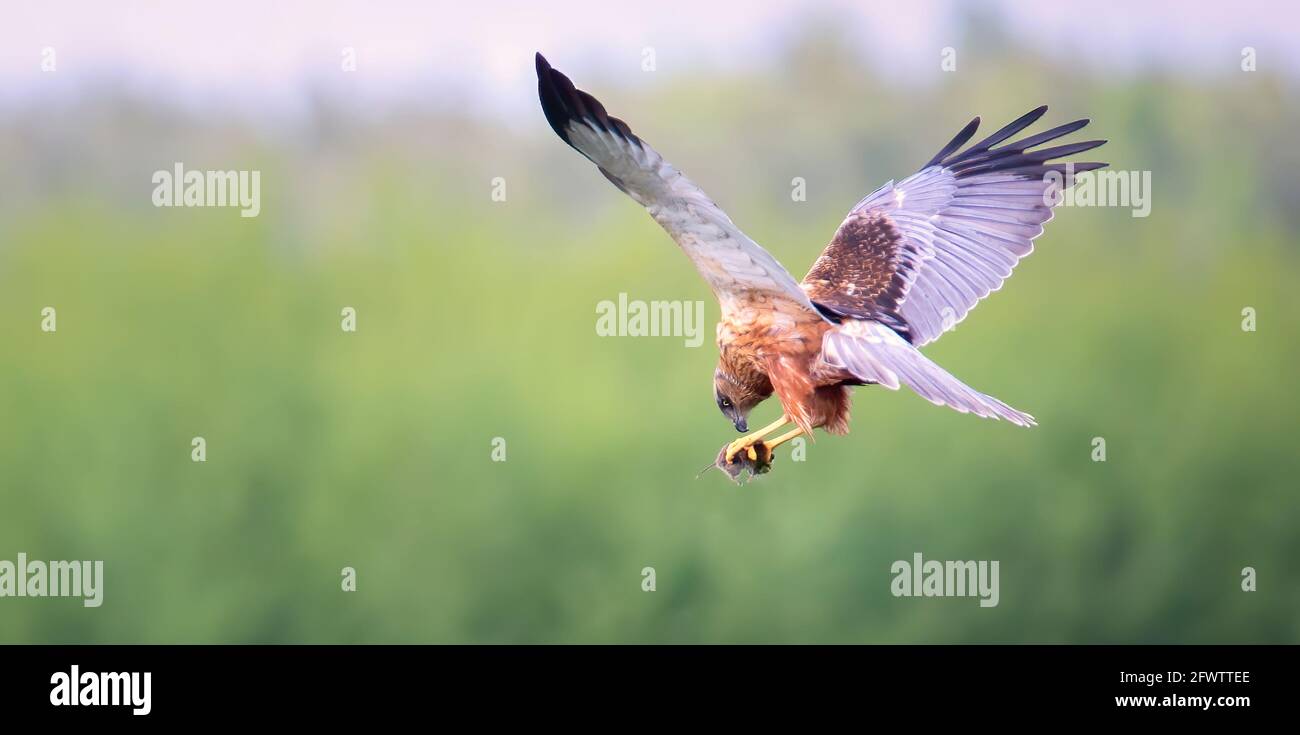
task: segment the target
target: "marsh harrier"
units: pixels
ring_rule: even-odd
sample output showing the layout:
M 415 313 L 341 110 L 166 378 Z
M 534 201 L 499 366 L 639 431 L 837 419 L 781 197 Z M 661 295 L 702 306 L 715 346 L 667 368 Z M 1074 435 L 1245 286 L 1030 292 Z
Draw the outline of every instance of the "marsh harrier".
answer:
M 784 411 L 780 420 L 728 444 L 723 457 L 731 464 L 743 450 L 749 460 L 770 461 L 772 447 L 819 427 L 833 434 L 848 433 L 851 386 L 877 385 L 896 390 L 903 384 L 932 403 L 1026 427 L 1035 425 L 1033 417 L 962 383 L 918 350 L 961 321 L 980 300 L 1000 287 L 1052 217 L 1053 189 L 1071 185 L 1073 174 L 1106 166 L 1098 162 L 1054 163 L 1050 161 L 1098 147 L 1106 141 L 1094 140 L 1044 148 L 1037 147 L 1083 128 L 1089 120 L 1078 120 L 1015 141 L 1009 140 L 1040 118 L 1048 108 L 1038 107 L 964 150 L 980 124 L 977 116 L 916 173 L 898 182 L 890 181 L 855 204 L 800 283 L 766 251 L 744 234 L 708 196 L 600 104 L 537 54 L 539 99 L 546 118 L 559 137 L 595 164 L 610 182 L 644 207 L 683 250 L 712 289 L 722 308 L 716 336 L 720 355 L 713 382 L 716 405 L 742 434 L 751 408 L 776 393 Z M 794 428 L 770 441 L 765 438 L 792 422 Z

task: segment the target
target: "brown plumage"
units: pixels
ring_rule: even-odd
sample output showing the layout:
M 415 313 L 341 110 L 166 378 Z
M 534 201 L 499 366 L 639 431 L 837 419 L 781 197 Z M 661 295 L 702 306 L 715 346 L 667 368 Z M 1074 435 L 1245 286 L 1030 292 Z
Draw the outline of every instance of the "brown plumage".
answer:
M 740 304 L 741 308 L 724 310 L 717 334 L 719 361 L 715 373 L 715 392 L 737 408 L 737 414 L 744 418 L 753 407 L 775 393 L 781 401 L 785 415 L 806 432 L 825 425 L 832 433 L 847 433 L 848 398 L 845 390 L 833 386 L 853 377 L 829 368 L 817 370 L 823 335 L 833 326 L 815 312 L 790 308 L 787 302 L 760 297 Z
M 909 270 L 901 244 L 901 237 L 886 215 L 873 211 L 849 215 L 837 230 L 828 246 L 815 261 L 803 281 L 804 289 L 815 303 L 839 316 L 870 317 L 894 313 L 903 299 L 906 286 L 905 275 Z
M 717 332 L 719 359 L 714 375 L 715 400 L 723 414 L 743 433 L 751 408 L 775 394 L 782 405 L 785 420 L 798 428 L 769 443 L 762 438 L 779 428 L 782 421 L 730 444 L 723 455 L 727 463 L 743 449 L 754 462 L 756 443 L 766 451 L 791 437 L 820 427 L 833 434 L 848 433 L 851 386 L 875 384 L 892 389 L 905 385 L 935 404 L 1032 427 L 1034 418 L 967 386 L 922 355 L 918 349 L 959 323 L 977 302 L 1000 287 L 1051 217 L 1052 193 L 1072 184 L 1074 174 L 1102 167 L 1105 163 L 1049 163 L 1054 159 L 1095 148 L 1105 141 L 1089 141 L 1030 151 L 1085 126 L 1083 119 L 1017 141 L 1005 142 L 1043 116 L 1047 107 L 1039 107 L 962 151 L 979 126 L 977 117 L 917 173 L 897 184 L 889 182 L 854 206 L 800 284 L 768 253 L 747 237 L 707 196 L 591 96 L 581 91 L 537 54 L 538 92 L 548 123 L 562 139 L 592 161 L 607 178 L 645 208 L 686 253 L 717 296 L 722 312 Z

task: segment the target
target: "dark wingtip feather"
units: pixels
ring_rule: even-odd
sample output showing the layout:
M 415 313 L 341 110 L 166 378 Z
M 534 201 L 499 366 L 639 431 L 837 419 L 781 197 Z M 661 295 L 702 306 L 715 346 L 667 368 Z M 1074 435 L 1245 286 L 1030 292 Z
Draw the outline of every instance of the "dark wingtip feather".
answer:
M 980 116 L 976 116 L 937 154 L 921 168 L 923 169 L 939 163 L 957 150 L 969 140 L 977 130 L 981 120 Z
M 571 82 L 561 73 L 553 69 L 543 55 L 539 51 L 535 58 L 536 69 L 538 78 L 538 89 L 539 99 L 546 119 L 557 135 L 568 144 L 572 145 L 564 129 L 567 123 L 574 115 L 572 110 L 566 106 L 565 100 L 557 84 L 557 78 L 569 82 L 568 87 L 572 88 Z
M 1105 144 L 1106 140 L 1093 140 L 1036 150 L 1030 150 L 1045 143 L 1065 136 L 1085 127 L 1091 120 L 1086 118 L 1073 121 L 1034 135 L 997 146 L 1037 121 L 1047 110 L 1047 106 L 1043 105 L 1027 113 L 990 136 L 957 155 L 938 162 L 959 177 L 998 172 L 1014 173 L 1024 175 L 1036 175 L 1055 166 L 1063 166 L 1067 164 L 1044 164 L 1050 160 L 1091 150 Z M 1093 170 L 1101 165 L 1090 162 L 1076 165 L 1075 171 Z
M 1107 141 L 1101 140 L 1092 140 L 1022 153 L 1010 152 L 984 160 L 965 161 L 952 167 L 951 170 L 957 175 L 962 177 L 992 172 L 1018 170 L 1044 164 L 1054 159 L 1076 154 L 1097 148 Z
M 1075 132 L 1085 127 L 1091 121 L 1087 118 L 1082 118 L 1056 127 L 1049 130 L 1006 145 L 995 151 L 1004 151 L 1023 152 L 1028 149 Z
M 577 88 L 567 76 L 552 67 L 539 51 L 534 58 L 538 77 L 539 97 L 544 114 L 551 127 L 562 140 L 574 147 L 566 132 L 569 122 L 579 120 L 598 130 L 607 131 L 640 145 L 639 140 L 622 120 L 608 115 L 602 104 L 591 95 Z
M 1043 116 L 1048 110 L 1048 105 L 1042 105 L 1026 113 L 983 140 L 973 146 L 957 158 L 960 159 L 967 158 L 987 150 L 1031 125 Z
M 1090 140 L 1027 152 L 1021 155 L 1045 162 L 1049 160 L 1087 151 L 1099 147 L 1108 141 L 1105 140 Z

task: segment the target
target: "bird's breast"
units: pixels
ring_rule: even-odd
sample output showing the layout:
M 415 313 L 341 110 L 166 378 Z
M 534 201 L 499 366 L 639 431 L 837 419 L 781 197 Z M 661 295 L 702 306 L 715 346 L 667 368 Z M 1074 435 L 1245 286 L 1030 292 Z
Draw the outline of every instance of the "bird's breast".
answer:
M 789 362 L 811 365 L 820 353 L 823 335 L 833 326 L 818 318 L 800 318 L 800 316 L 773 310 L 730 317 L 725 314 L 717 329 L 719 351 L 724 362 L 739 367 L 747 367 L 764 373 L 769 358 L 782 358 Z

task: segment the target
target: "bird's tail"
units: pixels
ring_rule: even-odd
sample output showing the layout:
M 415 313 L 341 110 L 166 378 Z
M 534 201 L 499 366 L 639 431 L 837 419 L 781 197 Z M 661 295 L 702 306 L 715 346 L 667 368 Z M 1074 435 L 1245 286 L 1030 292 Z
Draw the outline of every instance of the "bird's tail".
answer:
M 884 324 L 869 320 L 845 320 L 838 328 L 827 332 L 824 338 L 822 358 L 828 365 L 846 370 L 861 380 L 897 390 L 902 383 L 927 400 L 937 405 L 946 405 L 962 413 L 970 413 L 987 418 L 999 418 L 1020 426 L 1035 426 L 1036 422 L 1031 415 L 1019 411 L 995 398 L 972 389 L 925 356 L 906 340 Z

